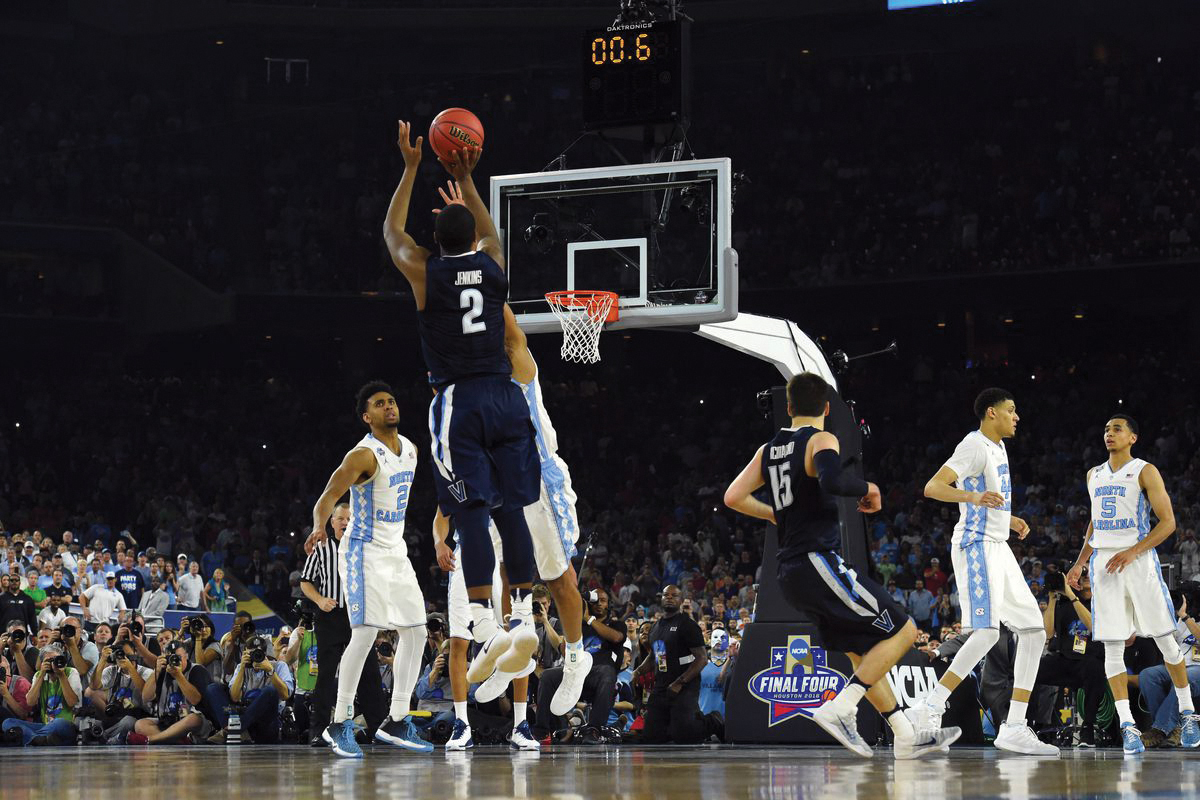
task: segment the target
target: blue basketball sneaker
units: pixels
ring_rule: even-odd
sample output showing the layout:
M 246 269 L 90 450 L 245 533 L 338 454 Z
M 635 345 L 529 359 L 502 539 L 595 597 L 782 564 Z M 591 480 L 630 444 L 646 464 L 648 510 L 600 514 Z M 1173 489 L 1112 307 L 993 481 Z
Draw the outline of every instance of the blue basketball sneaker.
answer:
M 471 728 L 467 723 L 460 719 L 456 719 L 454 723 L 452 734 L 445 746 L 447 751 L 462 751 L 474 747 L 474 743 Z
M 1194 713 L 1191 713 L 1182 715 L 1180 737 L 1180 744 L 1182 747 L 1193 748 L 1200 746 L 1200 716 Z
M 435 749 L 432 744 L 420 736 L 410 716 L 406 716 L 403 720 L 397 721 L 389 718 L 376 731 L 375 738 L 379 741 L 417 752 L 431 752 Z
M 355 739 L 355 727 L 352 720 L 347 720 L 341 723 L 332 723 L 322 732 L 322 737 L 331 747 L 337 755 L 347 758 L 363 758 L 363 751 Z
M 532 751 L 536 751 L 540 750 L 541 745 L 532 735 L 529 725 L 527 721 L 523 721 L 511 732 L 510 744 L 510 748 L 514 750 Z
M 1140 731 L 1134 723 L 1122 723 L 1120 728 L 1122 739 L 1124 753 L 1128 755 L 1143 753 L 1145 748 Z

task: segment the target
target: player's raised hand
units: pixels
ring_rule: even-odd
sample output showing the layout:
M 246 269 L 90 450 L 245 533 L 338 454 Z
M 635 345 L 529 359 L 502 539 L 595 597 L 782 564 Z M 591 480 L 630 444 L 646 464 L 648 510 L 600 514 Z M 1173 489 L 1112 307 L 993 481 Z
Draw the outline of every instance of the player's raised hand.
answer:
M 402 120 L 398 122 L 398 145 L 402 153 L 407 169 L 415 169 L 419 164 L 422 153 L 423 137 L 417 136 L 415 143 L 411 143 L 411 124 Z
M 439 159 L 445 169 L 458 181 L 464 180 L 470 176 L 477 164 L 481 156 L 482 148 L 478 147 L 464 147 L 453 151 L 447 159 Z
M 438 187 L 438 192 L 447 207 L 456 203 L 465 206 L 460 187 L 456 181 L 447 181 L 448 192 L 440 187 Z M 442 209 L 435 208 L 432 213 L 436 214 L 441 213 Z
M 874 513 L 880 511 L 882 506 L 881 494 L 878 486 L 874 483 L 868 482 L 868 493 L 858 501 L 858 510 L 863 513 Z
M 971 504 L 998 509 L 1003 507 L 1005 503 L 1004 496 L 995 491 L 972 492 L 972 499 L 968 501 Z

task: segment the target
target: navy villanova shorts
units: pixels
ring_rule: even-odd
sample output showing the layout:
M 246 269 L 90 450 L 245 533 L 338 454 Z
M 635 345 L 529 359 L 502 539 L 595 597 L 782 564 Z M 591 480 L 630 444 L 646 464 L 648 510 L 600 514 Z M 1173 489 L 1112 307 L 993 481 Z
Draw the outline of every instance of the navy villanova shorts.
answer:
M 497 511 L 520 509 L 539 500 L 541 488 L 541 468 L 529 408 L 519 387 L 507 376 L 483 376 L 463 380 L 442 388 L 431 403 L 429 415 L 433 469 L 439 504 L 444 514 L 451 515 L 459 509 L 481 506 Z
M 782 591 L 789 604 L 808 615 L 817 625 L 825 648 L 862 655 L 878 642 L 891 637 L 905 625 L 910 617 L 877 582 L 866 576 L 860 576 L 832 550 L 798 554 L 780 562 L 777 573 Z

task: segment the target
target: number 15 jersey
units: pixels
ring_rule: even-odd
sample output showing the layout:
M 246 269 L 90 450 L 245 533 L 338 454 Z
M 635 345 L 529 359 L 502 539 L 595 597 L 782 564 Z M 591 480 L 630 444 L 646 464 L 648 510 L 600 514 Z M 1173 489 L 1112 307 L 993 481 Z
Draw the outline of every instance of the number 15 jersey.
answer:
M 424 309 L 419 312 L 419 325 L 423 354 L 432 385 L 442 387 L 466 378 L 490 375 L 510 376 L 511 368 L 504 346 L 504 328 L 503 309 L 509 286 L 507 277 L 497 262 L 483 252 L 471 251 L 460 255 L 429 257 L 426 268 L 426 300 Z
M 770 492 L 770 502 L 774 510 L 779 538 L 779 560 L 784 561 L 806 553 L 818 551 L 839 551 L 841 542 L 838 512 L 835 499 L 822 490 L 817 479 L 808 476 L 805 469 L 805 453 L 809 439 L 819 432 L 817 428 L 807 426 L 796 429 L 783 428 L 764 447 L 761 461 L 764 482 Z

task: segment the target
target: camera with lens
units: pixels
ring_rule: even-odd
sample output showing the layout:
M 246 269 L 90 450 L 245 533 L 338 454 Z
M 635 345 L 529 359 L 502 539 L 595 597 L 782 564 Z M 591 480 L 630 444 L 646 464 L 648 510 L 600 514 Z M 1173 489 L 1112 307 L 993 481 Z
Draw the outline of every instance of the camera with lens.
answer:
M 68 663 L 67 659 L 65 655 L 56 655 L 51 659 L 51 663 L 56 670 L 61 670 L 66 668 Z
M 391 643 L 386 641 L 383 641 L 378 644 L 376 648 L 378 655 L 389 658 L 394 656 L 394 649 Z
M 1044 586 L 1047 591 L 1054 592 L 1065 592 L 1065 576 L 1060 572 L 1048 572 L 1044 578 Z
M 126 660 L 128 657 L 123 648 L 117 648 L 109 655 L 109 664 L 116 664 L 121 661 Z
M 298 626 L 310 631 L 314 625 L 314 615 L 310 612 L 306 611 L 299 616 Z
M 63 639 L 71 639 L 76 636 L 76 632 L 74 626 L 70 625 L 64 625 L 59 628 L 61 637 Z
M 144 628 L 141 622 L 135 620 L 130 623 L 128 627 L 130 633 L 133 638 L 141 638 L 144 632 Z
M 241 624 L 240 634 L 243 640 L 254 636 L 256 632 L 256 628 L 252 620 L 247 620 Z
M 250 664 L 258 664 L 265 660 L 266 656 L 266 642 L 260 637 L 256 637 L 251 641 L 250 660 Z
M 11 643 L 19 645 L 23 643 L 28 638 L 25 630 L 21 628 L 16 628 L 9 634 Z
M 194 636 L 198 636 L 202 634 L 205 627 L 205 623 L 203 619 L 199 617 L 192 617 L 188 623 L 188 629 Z
M 182 657 L 177 653 L 172 653 L 167 658 L 167 666 L 174 668 L 179 668 L 182 664 Z

